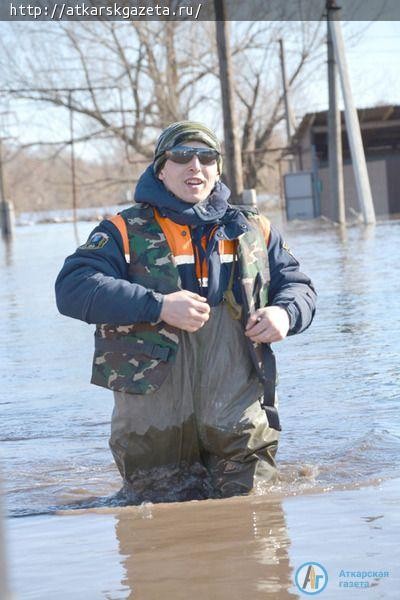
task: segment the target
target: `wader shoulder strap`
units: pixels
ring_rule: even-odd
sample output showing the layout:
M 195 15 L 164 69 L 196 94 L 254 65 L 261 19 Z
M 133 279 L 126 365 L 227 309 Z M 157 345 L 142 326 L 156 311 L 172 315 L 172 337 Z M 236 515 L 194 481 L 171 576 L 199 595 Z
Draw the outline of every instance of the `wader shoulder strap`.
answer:
M 281 431 L 281 427 L 278 412 L 275 406 L 276 370 L 276 360 L 270 344 L 255 344 L 246 336 L 247 341 L 250 354 L 258 376 L 264 388 L 264 396 L 262 406 L 268 419 L 269 426 L 277 431 Z M 243 307 L 242 322 L 245 327 L 252 311 L 247 294 L 242 294 Z M 270 229 L 268 220 L 259 218 L 258 221 L 267 245 L 269 240 Z M 262 286 L 260 273 L 257 273 L 254 282 L 253 296 L 258 297 Z M 269 275 L 268 256 L 266 257 Z
M 262 406 L 266 413 L 270 427 L 279 431 L 281 431 L 281 427 L 278 412 L 275 406 L 275 394 L 277 373 L 276 368 L 276 360 L 270 344 L 262 344 L 262 349 L 264 357 L 263 363 L 264 369 L 263 377 L 264 395 Z

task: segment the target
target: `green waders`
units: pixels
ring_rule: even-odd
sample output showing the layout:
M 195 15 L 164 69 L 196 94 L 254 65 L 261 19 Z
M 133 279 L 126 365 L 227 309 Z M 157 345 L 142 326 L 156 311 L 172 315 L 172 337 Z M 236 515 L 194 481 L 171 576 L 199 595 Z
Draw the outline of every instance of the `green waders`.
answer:
M 277 476 L 274 458 L 277 448 L 279 432 L 269 427 L 265 413 L 260 404 L 263 390 L 251 361 L 241 323 L 231 318 L 224 304 L 211 309 L 210 318 L 201 329 L 194 333 L 180 332 L 180 344 L 176 360 L 160 389 L 149 395 L 134 395 L 123 392 L 114 392 L 115 405 L 112 417 L 110 447 L 124 482 L 124 489 L 131 501 L 155 500 L 163 501 L 220 496 L 224 497 L 251 492 L 256 477 L 268 482 Z

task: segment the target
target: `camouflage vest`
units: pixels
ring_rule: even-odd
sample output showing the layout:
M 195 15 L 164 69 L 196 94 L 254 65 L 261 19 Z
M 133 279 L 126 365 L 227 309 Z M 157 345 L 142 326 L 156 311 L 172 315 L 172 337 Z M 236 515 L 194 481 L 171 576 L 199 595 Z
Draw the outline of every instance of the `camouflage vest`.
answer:
M 178 330 L 162 321 L 154 323 L 137 323 L 125 326 L 105 324 L 97 325 L 95 335 L 95 349 L 91 382 L 110 389 L 135 394 L 150 394 L 159 388 L 167 376 L 170 365 L 175 360 L 179 343 Z M 153 209 L 148 205 L 141 205 L 132 207 L 120 213 L 126 225 L 128 237 L 130 260 L 128 274 L 129 281 L 137 283 L 156 292 L 167 294 L 182 289 L 180 278 L 164 233 L 154 217 Z M 269 269 L 267 248 L 258 215 L 245 212 L 250 227 L 238 240 L 237 256 L 238 260 L 239 274 L 246 312 L 254 310 L 267 304 L 269 277 Z

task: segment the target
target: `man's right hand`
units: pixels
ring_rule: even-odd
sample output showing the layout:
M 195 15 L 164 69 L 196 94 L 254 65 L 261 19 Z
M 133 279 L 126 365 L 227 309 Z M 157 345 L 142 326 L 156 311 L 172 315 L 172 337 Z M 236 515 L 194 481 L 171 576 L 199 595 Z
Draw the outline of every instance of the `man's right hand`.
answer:
M 170 325 L 189 332 L 194 332 L 201 328 L 209 318 L 210 311 L 210 307 L 205 298 L 192 292 L 185 290 L 180 291 L 164 295 L 162 309 L 160 315 L 161 319 Z

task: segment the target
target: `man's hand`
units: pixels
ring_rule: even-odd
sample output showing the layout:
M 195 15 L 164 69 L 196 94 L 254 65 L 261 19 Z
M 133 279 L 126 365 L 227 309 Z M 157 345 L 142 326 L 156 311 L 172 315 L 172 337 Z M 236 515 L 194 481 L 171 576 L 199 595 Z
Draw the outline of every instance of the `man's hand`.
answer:
M 180 291 L 164 295 L 162 309 L 160 315 L 161 319 L 170 325 L 189 332 L 194 332 L 200 329 L 209 318 L 210 311 L 210 307 L 205 299 L 199 295 L 186 290 Z
M 286 310 L 278 306 L 272 306 L 260 309 L 259 309 L 250 316 L 247 323 L 245 333 L 252 341 L 259 343 L 270 343 L 279 341 L 285 338 L 289 329 L 289 316 Z

